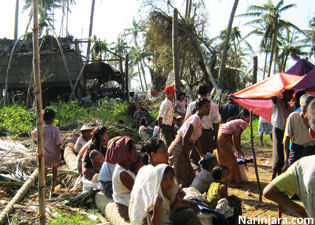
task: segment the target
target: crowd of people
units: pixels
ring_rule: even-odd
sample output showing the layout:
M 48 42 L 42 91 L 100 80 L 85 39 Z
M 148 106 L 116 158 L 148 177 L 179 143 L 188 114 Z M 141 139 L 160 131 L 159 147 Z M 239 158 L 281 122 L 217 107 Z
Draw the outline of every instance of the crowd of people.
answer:
M 132 138 L 125 136 L 118 136 L 109 140 L 107 127 L 98 127 L 93 129 L 85 125 L 80 129 L 81 135 L 77 140 L 74 150 L 78 155 L 78 171 L 85 179 L 101 183 L 104 194 L 108 197 L 112 197 L 119 214 L 125 221 L 129 221 L 133 224 L 201 224 L 198 218 L 199 209 L 198 204 L 190 199 L 186 199 L 183 188 L 192 188 L 198 192 L 201 197 L 205 192 L 207 207 L 214 209 L 232 224 L 237 224 L 237 218 L 241 213 L 241 199 L 235 196 L 228 196 L 228 184 L 241 184 L 243 180 L 237 159 L 246 157 L 241 148 L 241 135 L 248 125 L 250 118 L 249 110 L 244 109 L 240 110 L 238 105 L 231 99 L 225 104 L 219 107 L 208 98 L 209 88 L 205 85 L 200 85 L 197 91 L 197 100 L 187 104 L 184 93 L 178 93 L 177 100 L 173 106 L 176 91 L 171 85 L 164 88 L 165 98 L 161 103 L 158 118 L 150 121 L 146 118 L 140 103 L 135 113 L 136 126 L 143 141 L 141 151 L 137 151 L 135 142 Z M 268 133 L 273 140 L 273 147 L 272 182 L 264 189 L 264 196 L 302 215 L 315 218 L 314 185 L 315 168 L 311 161 L 315 159 L 315 118 L 315 101 L 313 96 L 305 94 L 301 96 L 299 100 L 301 112 L 290 112 L 294 109 L 289 104 L 293 94 L 291 90 L 283 92 L 282 97 L 274 97 L 272 121 L 259 120 L 259 134 Z M 53 126 L 55 112 L 50 109 L 44 109 L 44 116 L 45 125 L 43 129 L 46 168 L 52 166 L 53 176 L 52 191 L 56 186 L 57 170 L 60 160 L 60 148 L 62 141 L 58 127 Z M 303 207 L 291 201 L 283 192 L 290 196 L 297 194 L 303 203 Z M 37 130 L 31 134 L 36 137 Z

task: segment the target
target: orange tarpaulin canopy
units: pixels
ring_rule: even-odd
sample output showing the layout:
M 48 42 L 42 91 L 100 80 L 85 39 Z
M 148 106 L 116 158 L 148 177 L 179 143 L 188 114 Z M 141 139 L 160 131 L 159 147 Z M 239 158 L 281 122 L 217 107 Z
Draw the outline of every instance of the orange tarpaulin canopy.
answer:
M 301 76 L 288 74 L 280 73 L 279 73 L 261 82 L 255 84 L 232 95 L 233 97 L 238 98 L 270 98 L 277 95 L 281 93 L 285 90 L 288 90 L 295 86 L 298 82 L 302 80 L 306 75 Z
M 271 122 L 272 107 L 272 103 L 271 98 L 280 94 L 285 90 L 288 90 L 292 88 L 298 83 L 303 80 L 306 75 L 301 76 L 281 73 L 278 73 L 271 77 L 253 85 L 236 93 L 231 95 L 231 98 L 236 102 L 244 107 L 253 111 L 257 115 L 261 116 Z

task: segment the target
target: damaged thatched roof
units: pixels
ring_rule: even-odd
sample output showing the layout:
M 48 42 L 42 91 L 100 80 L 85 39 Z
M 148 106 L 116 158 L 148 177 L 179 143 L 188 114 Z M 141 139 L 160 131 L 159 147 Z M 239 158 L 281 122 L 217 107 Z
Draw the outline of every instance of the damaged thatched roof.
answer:
M 20 40 L 18 43 L 14 52 L 15 55 L 20 54 L 32 54 L 33 48 L 32 43 L 32 39 L 29 39 L 25 40 Z M 59 51 L 59 48 L 56 39 L 52 36 L 47 35 L 49 36 L 46 36 L 41 48 L 41 53 L 44 52 L 55 52 Z M 78 47 L 77 46 L 78 41 L 74 40 L 72 36 L 71 36 L 63 38 L 59 38 L 59 42 L 60 42 L 63 49 L 63 51 L 71 51 L 75 50 L 79 51 Z M 9 56 L 12 50 L 16 40 L 12 40 L 4 38 L 5 39 L 0 39 L 0 56 Z M 43 39 L 42 37 L 39 41 L 41 43 Z

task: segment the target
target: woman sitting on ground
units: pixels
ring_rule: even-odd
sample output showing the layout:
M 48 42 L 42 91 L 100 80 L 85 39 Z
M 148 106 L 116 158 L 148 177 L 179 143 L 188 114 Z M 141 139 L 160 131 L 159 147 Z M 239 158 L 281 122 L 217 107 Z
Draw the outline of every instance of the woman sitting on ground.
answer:
M 92 142 L 89 146 L 84 154 L 83 159 L 82 171 L 83 177 L 89 180 L 91 180 L 94 175 L 100 171 L 96 170 L 98 169 L 93 167 L 92 159 L 90 158 L 90 154 L 92 150 L 96 150 L 100 152 L 103 156 L 103 162 L 106 152 L 106 148 L 108 141 L 109 137 L 108 136 L 108 132 L 106 127 L 101 127 L 103 128 L 97 128 L 93 133 L 92 138 Z M 94 164 L 100 163 L 98 162 L 94 162 Z
M 209 115 L 210 111 L 210 100 L 203 98 L 199 98 L 196 103 L 196 108 L 197 112 L 188 118 L 181 127 L 178 131 L 177 135 L 175 139 L 170 146 L 168 150 L 169 154 L 169 164 L 174 168 L 175 174 L 176 179 L 178 183 L 183 185 L 183 187 L 188 187 L 194 179 L 195 172 L 191 165 L 190 156 L 191 150 L 196 147 L 201 159 L 203 156 L 200 143 L 198 139 L 201 135 L 202 131 L 202 123 L 201 119 L 206 115 Z
M 249 111 L 245 109 L 241 112 L 240 117 L 242 119 L 235 119 L 223 124 L 220 128 L 218 136 L 218 144 L 216 154 L 218 163 L 224 165 L 228 167 L 230 171 L 230 175 L 229 179 L 231 183 L 240 184 L 242 181 L 241 174 L 237 162 L 236 158 L 232 149 L 232 145 L 234 144 L 238 157 L 244 157 L 244 154 L 241 149 L 240 143 L 241 135 L 248 125 L 250 118 Z
M 209 188 L 211 184 L 214 180 L 212 174 L 212 169 L 216 166 L 217 162 L 216 157 L 214 154 L 208 152 L 200 161 L 199 163 L 201 167 L 202 168 L 200 172 L 194 179 L 190 187 L 192 187 L 196 189 L 202 194 L 208 191 Z
M 134 140 L 129 137 L 124 136 L 112 142 L 106 153 L 105 161 L 112 164 L 116 164 L 113 174 L 112 181 L 113 195 L 113 199 L 115 203 L 119 214 L 125 221 L 129 221 L 128 210 L 129 202 L 130 198 L 130 194 L 134 184 L 135 174 L 130 169 L 131 164 L 136 163 L 137 159 L 137 154 L 135 145 Z
M 143 159 L 144 166 L 138 172 L 131 195 L 129 209 L 129 213 L 131 224 L 142 224 L 146 216 L 152 217 L 152 208 L 156 194 L 158 193 L 156 188 L 159 188 L 160 183 L 155 180 L 157 171 L 161 172 L 160 177 L 164 174 L 157 168 L 167 168 L 168 156 L 166 145 L 163 140 L 154 138 L 152 138 L 145 142 L 141 151 L 144 154 Z M 196 211 L 200 210 L 195 203 L 187 200 L 182 200 L 184 194 L 178 186 L 176 182 L 171 177 L 174 177 L 174 171 L 172 175 L 169 179 L 170 183 L 174 182 L 168 190 L 163 192 L 164 197 L 161 206 L 158 206 L 158 202 L 155 208 L 160 212 L 154 211 L 155 215 L 160 215 L 160 224 L 170 224 L 178 224 L 182 225 L 189 224 L 193 225 L 196 224 L 200 224 Z M 158 224 L 149 219 L 148 224 Z M 150 210 L 151 213 L 147 214 Z

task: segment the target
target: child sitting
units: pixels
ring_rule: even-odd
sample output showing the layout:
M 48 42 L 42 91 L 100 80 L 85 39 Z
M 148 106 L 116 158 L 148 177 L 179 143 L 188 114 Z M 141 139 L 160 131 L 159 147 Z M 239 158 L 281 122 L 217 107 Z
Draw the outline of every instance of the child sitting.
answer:
M 150 138 L 153 135 L 150 135 L 150 132 L 148 128 L 147 129 L 148 123 L 148 121 L 146 117 L 142 117 L 140 120 L 139 136 L 140 136 L 142 140 L 146 140 Z
M 61 157 L 61 150 L 62 138 L 60 134 L 59 128 L 53 125 L 55 117 L 55 111 L 51 109 L 47 108 L 44 111 L 43 119 L 44 119 L 45 124 L 43 127 L 43 134 L 45 165 L 45 173 L 47 177 L 47 168 L 51 166 L 53 175 L 52 180 L 52 193 L 53 191 L 54 193 L 57 180 L 57 169 L 59 165 Z M 35 138 L 37 137 L 37 129 L 35 129 L 32 133 L 32 137 Z
M 233 222 L 237 222 L 237 218 L 241 213 L 241 203 L 240 199 L 235 196 L 228 196 L 229 173 L 229 168 L 223 165 L 219 165 L 212 170 L 212 174 L 215 181 L 211 184 L 207 193 L 207 200 L 212 208 L 217 210 L 223 214 L 231 221 L 231 225 L 235 223 Z
M 200 172 L 194 179 L 190 187 L 192 187 L 198 190 L 201 194 L 207 192 L 211 184 L 214 181 L 211 170 L 216 166 L 217 162 L 215 155 L 211 153 L 207 153 L 199 162 L 202 168 Z

